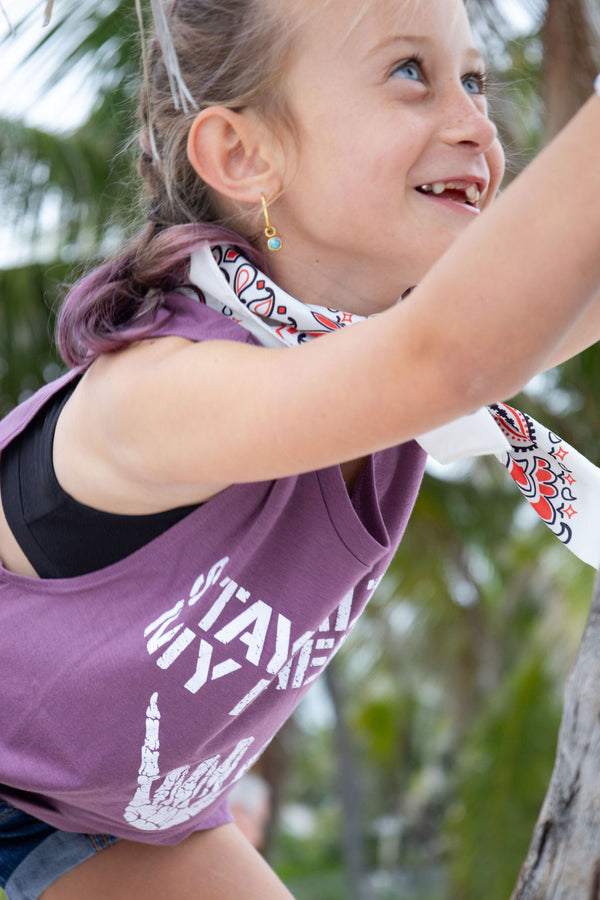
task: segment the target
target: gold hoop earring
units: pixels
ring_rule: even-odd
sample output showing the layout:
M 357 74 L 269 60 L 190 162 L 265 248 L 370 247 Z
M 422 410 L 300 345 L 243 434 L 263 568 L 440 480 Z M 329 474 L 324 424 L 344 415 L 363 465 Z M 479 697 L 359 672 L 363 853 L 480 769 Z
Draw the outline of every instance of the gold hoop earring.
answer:
M 282 249 L 283 244 L 282 239 L 278 236 L 275 228 L 271 224 L 269 217 L 267 203 L 265 196 L 261 194 L 262 211 L 265 219 L 265 228 L 264 233 L 267 240 L 267 246 L 270 251 L 276 252 Z

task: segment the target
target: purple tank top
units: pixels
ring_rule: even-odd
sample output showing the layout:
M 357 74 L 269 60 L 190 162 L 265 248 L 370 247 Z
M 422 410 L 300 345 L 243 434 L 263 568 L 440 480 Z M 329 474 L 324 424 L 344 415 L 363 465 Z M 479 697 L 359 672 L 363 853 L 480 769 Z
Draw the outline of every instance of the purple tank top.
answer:
M 108 833 L 134 840 L 172 844 L 196 830 L 230 822 L 226 792 L 254 762 L 345 639 L 385 571 L 400 540 L 415 501 L 424 466 L 424 452 L 413 442 L 371 456 L 350 499 L 338 466 L 274 481 L 232 485 L 140 550 L 99 571 L 71 579 L 44 580 L 15 575 L 0 567 L 0 796 L 58 828 L 79 832 Z M 188 297 L 171 294 L 161 315 L 160 335 L 177 334 L 194 340 L 221 339 L 255 342 L 240 326 Z M 8 444 L 50 396 L 75 374 L 71 372 L 16 408 L 0 424 L 0 449 Z

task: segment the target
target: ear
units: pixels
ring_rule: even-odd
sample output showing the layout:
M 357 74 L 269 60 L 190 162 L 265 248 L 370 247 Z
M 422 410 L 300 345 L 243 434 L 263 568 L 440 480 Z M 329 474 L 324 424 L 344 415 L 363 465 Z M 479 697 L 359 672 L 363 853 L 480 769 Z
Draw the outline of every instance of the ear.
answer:
M 261 192 L 271 197 L 281 189 L 282 159 L 281 149 L 264 123 L 252 111 L 237 112 L 222 106 L 214 106 L 201 111 L 192 124 L 188 138 L 188 157 L 191 164 L 200 177 L 218 193 L 239 202 L 258 203 Z

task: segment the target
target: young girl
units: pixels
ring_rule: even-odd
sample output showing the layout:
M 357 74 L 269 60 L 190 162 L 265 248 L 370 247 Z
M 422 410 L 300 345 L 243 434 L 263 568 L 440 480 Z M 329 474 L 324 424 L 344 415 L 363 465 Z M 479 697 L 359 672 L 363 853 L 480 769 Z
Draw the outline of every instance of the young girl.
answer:
M 168 12 L 169 46 L 157 2 L 163 45 L 150 44 L 141 104 L 140 170 L 148 192 L 148 226 L 134 246 L 77 284 L 62 309 L 58 343 L 72 370 L 19 407 L 1 424 L 0 673 L 0 869 L 10 900 L 140 900 L 147 897 L 280 900 L 291 895 L 231 822 L 226 793 L 251 765 L 343 641 L 372 594 L 402 536 L 422 475 L 425 454 L 413 438 L 519 389 L 532 375 L 592 343 L 600 329 L 600 166 L 600 100 L 592 98 L 572 124 L 488 212 L 503 173 L 502 153 L 487 113 L 484 66 L 473 42 L 461 0 L 209 0 L 178 0 Z

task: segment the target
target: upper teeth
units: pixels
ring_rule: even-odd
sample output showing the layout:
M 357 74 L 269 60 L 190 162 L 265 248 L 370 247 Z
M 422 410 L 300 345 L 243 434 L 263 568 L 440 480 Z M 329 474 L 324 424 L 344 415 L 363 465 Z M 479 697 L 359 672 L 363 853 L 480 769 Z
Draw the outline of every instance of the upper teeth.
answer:
M 434 182 L 436 183 L 422 185 L 420 189 L 427 193 L 432 193 L 438 196 L 443 194 L 446 190 L 463 190 L 468 201 L 473 204 L 477 203 L 480 199 L 481 195 L 477 185 L 472 184 L 465 188 L 462 186 L 458 186 L 453 182 Z

